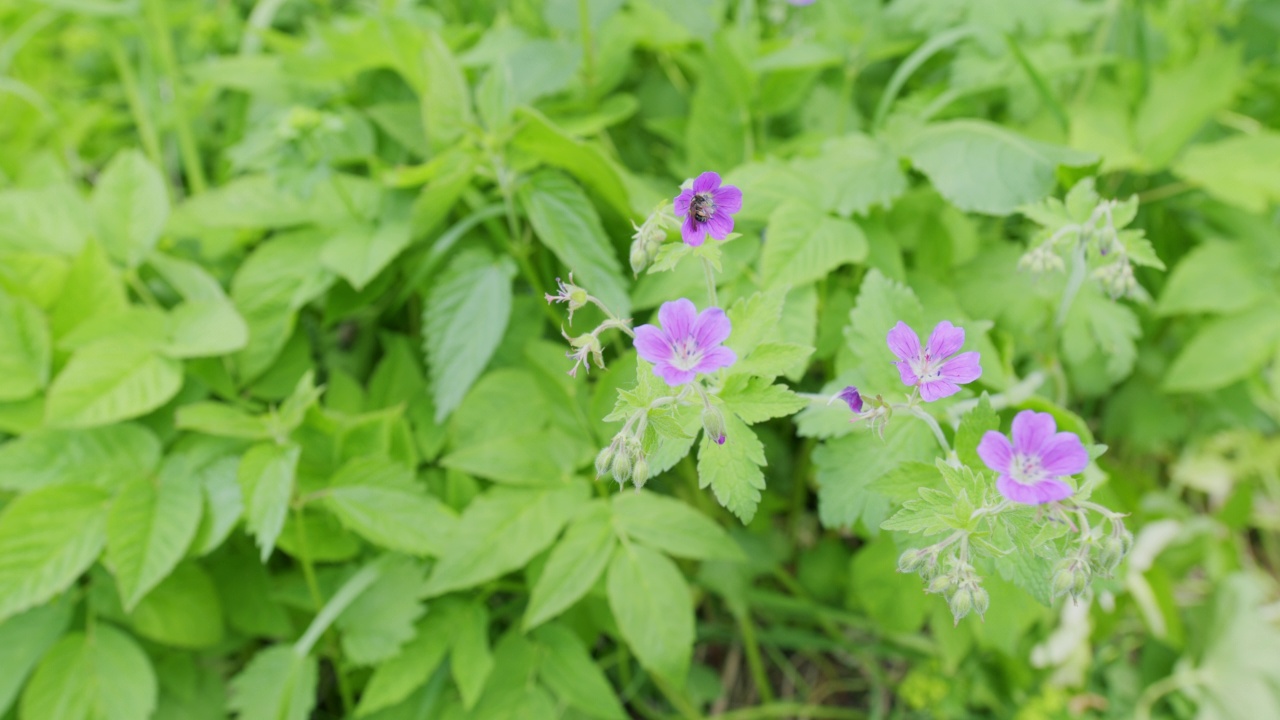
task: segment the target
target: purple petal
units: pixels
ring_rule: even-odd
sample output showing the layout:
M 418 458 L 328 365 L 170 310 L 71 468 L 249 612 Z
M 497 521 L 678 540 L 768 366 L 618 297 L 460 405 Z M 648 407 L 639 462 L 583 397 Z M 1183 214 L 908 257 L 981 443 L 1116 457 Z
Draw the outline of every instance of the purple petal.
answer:
M 940 375 L 944 379 L 957 384 L 966 384 L 972 382 L 980 377 L 982 373 L 980 362 L 980 353 L 971 351 L 963 353 L 944 363 L 940 369 Z
M 691 335 L 698 316 L 696 308 L 693 302 L 685 298 L 681 298 L 676 300 L 663 303 L 658 312 L 659 321 L 668 338 L 674 343 L 679 343 Z
M 1052 416 L 1047 413 L 1038 413 L 1031 410 L 1024 410 L 1016 415 L 1012 424 L 1012 438 L 1014 450 L 1017 454 L 1041 456 L 1044 445 L 1054 434 L 1056 430 L 1056 424 Z
M 688 215 L 694 192 L 690 189 L 685 189 L 674 199 L 674 214 L 678 217 L 683 217 Z
M 638 355 L 643 359 L 651 363 L 665 362 L 671 359 L 673 351 L 664 332 L 655 326 L 647 324 L 635 328 L 635 345 Z
M 730 349 L 720 346 L 711 349 L 705 353 L 700 361 L 694 368 L 695 373 L 707 373 L 731 366 L 737 359 L 736 353 Z
M 695 179 L 692 186 L 692 192 L 697 193 L 712 192 L 719 188 L 721 184 L 721 178 L 716 172 L 704 172 Z
M 1083 471 L 1089 462 L 1088 454 L 1077 435 L 1069 432 L 1058 432 L 1051 437 L 1041 446 L 1042 450 L 1040 457 L 1041 465 L 1045 473 L 1054 476 L 1067 476 L 1074 475 Z
M 931 359 L 940 360 L 948 357 L 957 352 L 963 346 L 965 338 L 965 332 L 963 328 L 958 328 L 948 321 L 941 321 L 932 331 L 927 342 L 927 351 Z
M 864 402 L 858 389 L 853 386 L 847 386 L 839 393 L 837 397 L 846 403 L 850 410 L 854 413 L 860 413 L 863 408 Z
M 717 212 L 721 212 L 732 214 L 739 212 L 742 206 L 742 192 L 737 186 L 723 186 L 713 192 L 713 199 L 715 203 Z
M 689 383 L 695 378 L 696 373 L 692 370 L 683 370 L 676 368 L 667 362 L 664 361 L 654 364 L 654 373 L 669 385 L 673 387 Z
M 1074 492 L 1069 484 L 1057 479 L 1051 479 L 1029 485 L 1024 485 L 1017 482 L 1010 476 L 1002 474 L 997 481 L 997 490 L 1006 498 L 1017 503 L 1030 504 L 1043 504 L 1062 500 L 1071 496 Z
M 997 431 L 987 431 L 977 446 L 977 453 L 987 467 L 999 473 L 1007 473 L 1012 459 L 1012 447 L 1007 437 Z
M 893 363 L 899 371 L 902 382 L 908 386 L 914 386 L 919 382 L 919 378 L 914 372 L 910 363 L 904 360 Z
M 725 341 L 731 333 L 732 324 L 722 309 L 715 307 L 708 307 L 698 315 L 692 327 L 692 333 L 699 348 L 705 351 Z
M 920 349 L 918 337 L 914 331 L 903 322 L 899 321 L 888 333 L 887 342 L 890 349 L 899 360 L 916 360 L 920 354 Z
M 921 397 L 926 402 L 931 402 L 948 397 L 957 393 L 960 391 L 960 387 L 947 379 L 943 378 L 923 382 L 919 384 Z
M 712 237 L 721 240 L 725 239 L 734 229 L 734 220 L 732 216 L 718 208 L 705 225 Z
M 703 244 L 706 238 L 706 226 L 697 222 L 691 213 L 683 222 L 681 228 L 682 240 L 688 245 L 692 247 L 697 247 Z

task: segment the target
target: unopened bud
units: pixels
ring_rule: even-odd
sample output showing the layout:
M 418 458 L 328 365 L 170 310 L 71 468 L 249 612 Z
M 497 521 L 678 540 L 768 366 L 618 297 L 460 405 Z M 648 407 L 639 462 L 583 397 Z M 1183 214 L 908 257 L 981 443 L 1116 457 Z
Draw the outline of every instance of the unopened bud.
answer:
M 597 477 L 602 477 L 609 472 L 614 454 L 614 447 L 611 445 L 600 451 L 596 457 L 595 462 L 595 468 Z
M 990 600 L 989 595 L 985 589 L 978 587 L 973 590 L 973 610 L 980 616 L 984 616 L 989 608 Z
M 956 624 L 971 612 L 974 606 L 974 599 L 972 591 L 966 587 L 962 587 L 953 594 L 948 600 L 949 606 Z
M 723 445 L 726 440 L 726 427 L 724 418 L 720 410 L 708 404 L 704 409 L 702 416 L 703 427 L 706 434 L 707 438 L 719 445 Z
M 940 574 L 930 580 L 926 588 L 926 592 L 931 593 L 942 593 L 948 591 L 953 585 L 953 579 L 950 574 Z
M 613 477 L 620 485 L 624 485 L 631 476 L 633 467 L 628 453 L 624 452 L 617 452 L 613 458 L 610 470 Z
M 909 549 L 901 554 L 898 560 L 898 571 L 902 573 L 910 573 L 915 572 L 923 566 L 925 562 L 925 553 L 918 549 Z
M 1099 564 L 1104 568 L 1108 575 L 1117 569 L 1124 557 L 1124 549 L 1122 541 L 1118 537 L 1110 536 L 1102 541 L 1099 556 Z
M 631 481 L 638 490 L 644 486 L 649 476 L 649 467 L 643 455 L 640 455 L 632 467 L 632 474 Z
M 861 413 L 864 405 L 862 397 L 858 389 L 854 386 L 846 386 L 836 397 L 843 401 L 849 407 L 850 411 L 856 414 Z
M 633 273 L 637 275 L 647 267 L 651 259 L 646 247 L 642 241 L 638 240 L 632 244 L 630 255 L 630 265 Z

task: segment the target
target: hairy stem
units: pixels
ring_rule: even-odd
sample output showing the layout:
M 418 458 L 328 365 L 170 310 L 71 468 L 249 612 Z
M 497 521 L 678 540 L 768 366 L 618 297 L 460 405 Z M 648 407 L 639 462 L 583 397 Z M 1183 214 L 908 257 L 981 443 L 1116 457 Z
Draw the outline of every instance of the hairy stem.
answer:
M 1056 327 L 1060 329 L 1064 326 L 1071 307 L 1085 280 L 1087 271 L 1087 265 L 1085 252 L 1087 247 L 1083 241 L 1079 241 L 1072 255 L 1072 263 L 1067 285 L 1064 291 L 1055 319 Z

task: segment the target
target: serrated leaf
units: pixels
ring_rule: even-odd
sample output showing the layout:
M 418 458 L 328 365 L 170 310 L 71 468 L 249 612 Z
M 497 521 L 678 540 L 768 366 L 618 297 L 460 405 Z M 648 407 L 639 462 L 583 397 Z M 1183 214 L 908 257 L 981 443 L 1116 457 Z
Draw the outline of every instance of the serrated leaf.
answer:
M 283 527 L 289 508 L 301 448 L 294 444 L 282 446 L 271 443 L 263 443 L 250 448 L 241 459 L 238 469 L 238 479 L 245 505 L 246 528 L 253 535 L 260 550 L 260 558 L 264 563 L 270 555 Z
M 344 656 L 356 665 L 371 665 L 394 657 L 405 643 L 414 637 L 416 622 L 425 610 L 419 598 L 426 574 L 419 563 L 405 556 L 387 555 L 375 561 L 381 569 L 377 579 L 337 616 L 335 623 L 341 634 L 341 643 Z
M 691 660 L 694 637 L 694 614 L 688 584 L 672 560 L 642 545 L 620 545 L 615 553 L 609 569 L 607 581 L 609 604 L 621 634 L 643 667 L 677 688 L 683 687 Z
M 711 487 L 718 502 L 732 512 L 745 524 L 750 523 L 754 516 L 765 486 L 765 479 L 760 467 L 766 464 L 763 446 L 752 430 L 732 413 L 725 415 L 726 441 L 723 445 L 712 442 L 704 432 L 699 451 L 697 466 L 700 488 Z
M 923 307 L 911 289 L 903 284 L 885 277 L 879 270 L 872 269 L 863 280 L 855 306 L 850 315 L 850 325 L 846 330 L 847 345 L 860 361 L 860 368 L 865 374 L 869 387 L 888 396 L 896 388 L 903 388 L 899 374 L 892 364 L 895 358 L 887 347 L 887 334 L 901 320 L 918 332 L 922 332 Z
M 673 556 L 699 560 L 741 561 L 746 559 L 738 545 L 720 526 L 685 503 L 647 490 L 634 493 L 623 493 L 614 496 L 612 501 L 614 526 L 631 540 L 645 544 Z
M 296 653 L 290 645 L 275 645 L 259 651 L 242 671 L 231 680 L 229 707 L 236 712 L 241 720 L 308 720 L 315 705 L 318 679 L 318 663 L 313 657 Z
M 428 680 L 444 660 L 453 639 L 453 615 L 433 606 L 418 624 L 413 638 L 403 648 L 400 653 L 379 665 L 374 671 L 361 695 L 356 711 L 357 716 L 362 717 L 399 703 Z
M 861 133 L 855 133 L 825 141 L 818 158 L 794 160 L 791 164 L 793 170 L 803 177 L 821 179 L 816 188 L 816 201 L 825 210 L 847 217 L 855 213 L 863 216 L 875 205 L 887 208 L 907 189 L 907 179 L 900 166 L 898 158 L 886 144 Z
M 953 495 L 931 488 L 921 488 L 918 492 L 919 498 L 907 501 L 901 509 L 880 525 L 880 529 L 930 536 L 942 533 L 952 529 L 952 525 L 948 522 L 953 508 Z
M 1219 318 L 1209 322 L 1197 332 L 1176 357 L 1164 378 L 1162 388 L 1168 392 L 1205 392 L 1218 389 L 1253 375 L 1264 365 L 1271 356 L 1280 337 L 1280 307 L 1274 302 L 1266 302 L 1242 313 Z
M 833 218 L 802 200 L 788 200 L 777 208 L 770 216 L 766 232 L 768 239 L 761 256 L 761 272 L 763 285 L 768 288 L 797 286 L 820 279 L 841 265 L 859 262 L 866 259 L 869 247 L 865 236 L 857 225 L 850 221 Z
M 900 505 L 905 502 L 919 497 L 919 489 L 923 487 L 941 487 L 942 479 L 933 463 L 909 461 L 900 464 L 867 485 L 870 489 L 887 497 L 892 505 Z
M 50 425 L 62 427 L 90 427 L 108 424 L 140 416 L 158 408 L 176 395 L 182 385 L 183 375 L 181 363 L 143 348 L 104 340 L 77 351 L 59 374 L 49 389 L 46 405 L 46 420 Z
M 772 379 L 785 374 L 804 363 L 814 353 L 814 348 L 794 343 L 767 341 L 757 346 L 748 358 L 741 358 L 732 368 L 733 373 Z
M 105 623 L 97 623 L 89 633 L 76 632 L 66 636 L 47 653 L 24 692 L 21 701 L 21 717 L 33 720 L 147 720 L 156 708 L 158 689 L 154 670 L 145 653 L 129 636 Z
M 469 709 L 474 707 L 495 665 L 493 655 L 490 650 L 488 636 L 489 614 L 487 609 L 482 603 L 470 602 L 456 610 L 453 617 L 455 623 L 451 659 L 451 670 L 465 706 Z M 513 678 L 505 678 L 510 684 Z
M 366 225 L 349 225 L 341 228 L 326 241 L 320 252 L 320 260 L 322 265 L 348 281 L 357 291 L 362 290 L 410 244 L 410 225 L 407 211 L 399 215 L 386 218 L 375 227 Z
M 510 260 L 493 261 L 486 253 L 474 251 L 457 256 L 443 277 L 436 281 L 428 295 L 424 318 L 424 345 L 428 359 L 429 383 L 436 408 L 435 421 L 441 421 L 457 408 L 471 386 L 484 370 L 505 332 L 511 309 L 511 280 L 516 270 Z
M 342 524 L 371 542 L 391 549 L 418 555 L 439 555 L 447 549 L 448 539 L 456 529 L 457 518 L 450 509 L 428 494 L 414 479 L 411 469 L 389 459 L 376 456 L 352 459 L 337 472 L 324 492 L 325 506 L 341 520 Z
M 798 396 L 785 386 L 780 384 L 772 384 L 770 380 L 758 377 L 748 378 L 739 375 L 731 377 L 719 395 L 725 406 L 747 424 L 756 424 L 770 419 L 791 415 L 808 405 L 808 401 Z
M 91 201 L 101 240 L 112 257 L 129 267 L 136 267 L 147 256 L 157 243 L 169 214 L 169 204 L 164 177 L 138 150 L 125 150 L 115 155 L 98 178 L 92 194 Z
M 87 483 L 113 488 L 136 478 L 149 475 L 160 463 L 161 443 L 151 431 L 139 425 L 127 423 L 80 430 L 39 430 L 0 445 L 0 489 L 22 492 L 58 484 Z
M 108 493 L 94 486 L 81 484 L 67 484 L 42 488 L 22 495 L 8 503 L 0 517 L 0 620 L 46 602 L 76 581 L 97 558 L 106 542 L 107 507 Z
M 955 436 L 954 448 L 961 462 L 971 467 L 982 467 L 983 463 L 976 450 L 978 444 L 987 431 L 999 430 L 1000 419 L 991 406 L 988 395 L 984 392 L 976 406 L 962 417 Z
M 566 704 L 592 717 L 602 720 L 626 720 L 627 716 L 603 671 L 593 660 L 587 648 L 574 633 L 561 625 L 552 623 L 535 631 L 535 639 L 544 652 L 538 674 L 543 682 Z
M 1254 305 L 1268 293 L 1266 277 L 1246 246 L 1241 243 L 1214 241 L 1196 246 L 1182 258 L 1170 274 L 1159 299 L 1156 310 L 1163 316 L 1196 313 L 1230 313 L 1242 311 Z
M 1263 213 L 1271 203 L 1280 202 L 1280 171 L 1273 159 L 1280 156 L 1280 133 L 1264 131 L 1256 134 L 1239 135 L 1215 142 L 1192 145 L 1172 167 L 1175 174 L 1205 189 L 1209 194 L 1227 203 L 1237 205 L 1253 212 Z
M 252 415 L 234 406 L 216 402 L 200 402 L 178 408 L 174 420 L 176 427 L 219 437 L 237 438 L 252 440 L 266 440 L 273 438 L 273 431 L 264 417 Z
M 868 430 L 826 442 L 814 451 L 813 460 L 817 470 L 819 517 L 824 526 L 831 528 L 849 528 L 861 521 L 873 534 L 890 511 L 887 497 L 872 489 L 871 484 L 906 462 L 931 462 L 939 451 L 931 431 L 920 421 L 907 417 L 896 417 L 887 428 L 884 441 Z
M 187 464 L 178 455 L 176 460 L 167 461 L 155 478 L 143 476 L 125 485 L 112 503 L 107 525 L 107 560 L 115 574 L 124 610 L 130 611 L 145 595 L 171 572 L 184 555 L 199 525 L 201 509 L 201 488 L 189 474 Z
M 52 352 L 50 333 L 45 317 L 34 303 L 22 297 L 10 297 L 0 285 L 0 402 L 8 402 L 31 397 L 44 388 L 49 381 Z
M 775 333 L 781 315 L 785 297 L 784 290 L 772 290 L 767 292 L 758 292 L 748 297 L 741 298 L 728 309 L 727 314 L 732 326 L 730 337 L 724 344 L 735 352 L 739 358 L 746 358 L 768 337 Z
M 594 508 L 581 512 L 569 526 L 560 542 L 552 549 L 542 573 L 533 587 L 522 625 L 526 631 L 537 626 L 558 615 L 582 598 L 595 584 L 611 558 L 616 541 L 612 515 L 607 504 L 595 500 Z

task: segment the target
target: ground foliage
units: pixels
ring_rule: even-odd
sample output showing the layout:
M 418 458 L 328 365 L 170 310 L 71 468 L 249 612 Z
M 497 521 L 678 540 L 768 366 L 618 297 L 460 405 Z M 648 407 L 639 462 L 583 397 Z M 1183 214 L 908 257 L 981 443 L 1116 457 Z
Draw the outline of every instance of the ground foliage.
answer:
M 45 719 L 241 718 L 791 717 L 1280 718 L 1276 577 L 1280 559 L 1280 13 L 1273 2 L 933 0 L 512 0 L 366 1 L 44 0 L 0 6 L 0 718 Z M 604 335 L 602 367 L 571 379 L 562 338 L 609 319 L 591 304 L 569 319 L 542 299 L 568 272 L 617 316 L 641 322 L 678 296 L 706 303 L 703 261 L 735 331 L 726 344 L 741 361 L 714 395 L 727 444 L 709 442 L 695 412 L 652 413 L 639 492 L 597 476 L 592 460 L 637 408 L 647 413 L 662 387 L 620 333 Z M 1123 565 L 1064 600 L 1050 583 L 1068 527 L 1027 509 L 975 524 L 993 481 L 974 454 L 978 438 L 1026 409 L 1049 413 L 1091 449 L 1079 493 L 1120 513 L 1137 540 Z M 945 463 L 927 426 L 896 416 L 882 436 L 823 398 L 850 384 L 888 396 L 900 386 L 883 338 L 898 319 L 924 329 L 945 318 L 965 328 L 984 375 L 960 394 L 930 407 L 959 461 Z M 655 272 L 633 273 L 626 260 L 637 225 L 666 212 L 684 180 L 713 169 L 744 192 L 734 240 L 690 251 L 660 222 Z M 898 564 L 926 537 L 970 526 L 989 610 L 963 619 Z

